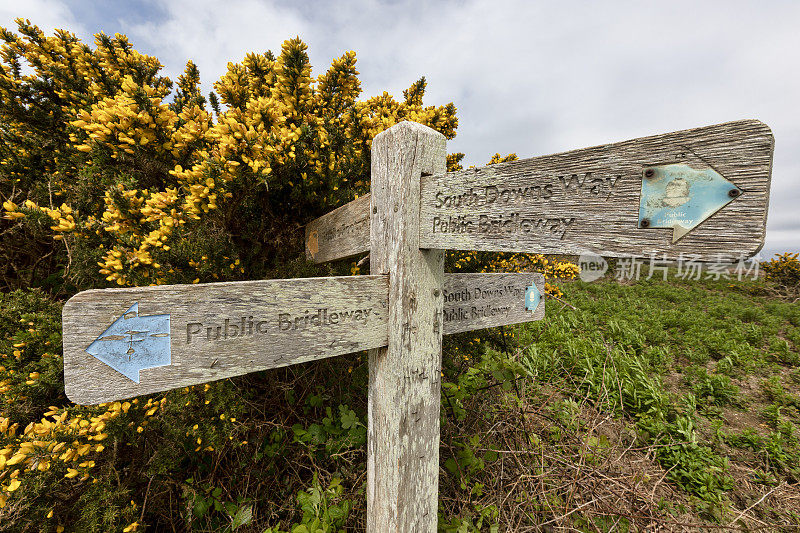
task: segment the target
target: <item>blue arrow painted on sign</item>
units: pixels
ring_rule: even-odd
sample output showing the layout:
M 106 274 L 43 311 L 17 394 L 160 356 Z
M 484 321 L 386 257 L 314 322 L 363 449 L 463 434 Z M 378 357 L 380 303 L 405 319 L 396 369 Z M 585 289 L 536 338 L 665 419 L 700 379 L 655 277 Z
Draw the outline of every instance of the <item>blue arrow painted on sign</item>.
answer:
M 139 371 L 145 369 L 171 365 L 170 332 L 170 314 L 139 316 L 138 303 L 135 303 L 119 318 L 112 323 L 85 351 L 133 381 L 139 384 Z
M 713 169 L 696 170 L 684 164 L 672 164 L 648 168 L 644 172 L 640 199 L 639 228 L 673 228 L 673 244 L 697 226 L 741 194 L 741 190 Z
M 537 308 L 541 300 L 541 293 L 535 285 L 530 285 L 532 286 L 527 287 L 525 295 L 525 308 L 530 311 L 535 311 Z

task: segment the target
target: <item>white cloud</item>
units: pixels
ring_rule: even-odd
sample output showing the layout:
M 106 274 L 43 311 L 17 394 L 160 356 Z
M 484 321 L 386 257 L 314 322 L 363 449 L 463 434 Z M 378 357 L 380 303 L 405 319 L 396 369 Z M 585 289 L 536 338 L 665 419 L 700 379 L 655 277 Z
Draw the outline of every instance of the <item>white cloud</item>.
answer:
M 0 5 L 0 25 L 11 30 L 16 30 L 17 26 L 13 20 L 19 17 L 26 18 L 49 34 L 55 29 L 66 29 L 83 37 L 88 35 L 84 27 L 74 16 L 65 2 L 57 0 L 26 0 L 22 3 L 18 0 L 1 0 Z
M 161 3 L 166 16 L 161 20 L 129 25 L 125 30 L 135 45 L 143 44 L 165 64 L 167 74 L 175 78 L 182 72 L 187 60 L 191 59 L 199 66 L 206 93 L 211 89 L 212 85 L 226 70 L 227 62 L 240 62 L 248 52 L 263 52 L 271 48 L 277 54 L 284 39 L 308 33 L 309 27 L 300 15 L 288 9 L 253 0 L 231 0 L 223 2 L 212 0 L 172 0 Z

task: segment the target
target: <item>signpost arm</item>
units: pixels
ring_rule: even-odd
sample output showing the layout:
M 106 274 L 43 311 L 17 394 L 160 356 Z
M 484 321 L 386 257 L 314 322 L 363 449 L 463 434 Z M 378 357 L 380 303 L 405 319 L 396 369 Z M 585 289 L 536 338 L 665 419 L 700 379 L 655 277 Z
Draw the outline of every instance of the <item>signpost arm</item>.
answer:
M 442 327 L 442 291 L 444 275 L 444 252 L 440 250 L 419 250 L 420 176 L 444 173 L 446 168 L 446 141 L 443 135 L 423 125 L 406 121 L 398 124 L 376 136 L 372 143 L 370 227 L 371 251 L 370 265 L 372 274 L 389 274 L 388 347 L 370 350 L 369 361 L 367 532 L 428 532 L 436 530 L 438 498 L 440 389 Z

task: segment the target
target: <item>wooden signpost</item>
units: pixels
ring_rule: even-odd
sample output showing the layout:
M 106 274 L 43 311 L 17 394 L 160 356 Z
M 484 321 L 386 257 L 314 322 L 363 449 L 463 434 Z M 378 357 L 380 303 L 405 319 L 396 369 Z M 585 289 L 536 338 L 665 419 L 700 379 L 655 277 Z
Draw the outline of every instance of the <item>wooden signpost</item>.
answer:
M 445 137 L 428 127 L 404 121 L 376 136 L 372 145 L 371 192 L 307 225 L 306 250 L 309 260 L 324 262 L 370 252 L 370 276 L 314 278 L 82 291 L 66 303 L 63 312 L 65 387 L 68 397 L 77 403 L 90 404 L 125 398 L 361 350 L 369 349 L 367 496 L 367 529 L 372 532 L 436 531 L 437 514 L 441 352 L 442 335 L 544 318 L 544 278 L 539 274 L 444 274 L 444 249 L 555 253 L 679 257 L 712 260 L 721 254 L 754 255 L 764 243 L 773 143 L 769 128 L 757 121 L 742 121 L 446 174 Z

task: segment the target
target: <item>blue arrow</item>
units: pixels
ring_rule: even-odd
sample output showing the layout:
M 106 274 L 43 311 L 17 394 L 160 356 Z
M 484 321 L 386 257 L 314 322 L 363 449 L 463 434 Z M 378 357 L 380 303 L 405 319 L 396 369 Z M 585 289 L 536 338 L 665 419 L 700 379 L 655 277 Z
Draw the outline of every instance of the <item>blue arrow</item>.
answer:
M 672 164 L 648 168 L 644 172 L 640 201 L 639 228 L 673 228 L 672 243 L 676 242 L 697 226 L 741 194 L 741 190 L 713 169 L 697 170 L 683 164 Z
M 530 285 L 532 286 L 527 287 L 525 295 L 525 308 L 530 311 L 534 311 L 537 309 L 541 299 L 541 293 L 535 285 Z
M 119 318 L 112 323 L 85 351 L 133 381 L 139 384 L 139 372 L 144 369 L 171 365 L 170 332 L 170 314 L 139 316 L 137 303 L 135 303 Z

